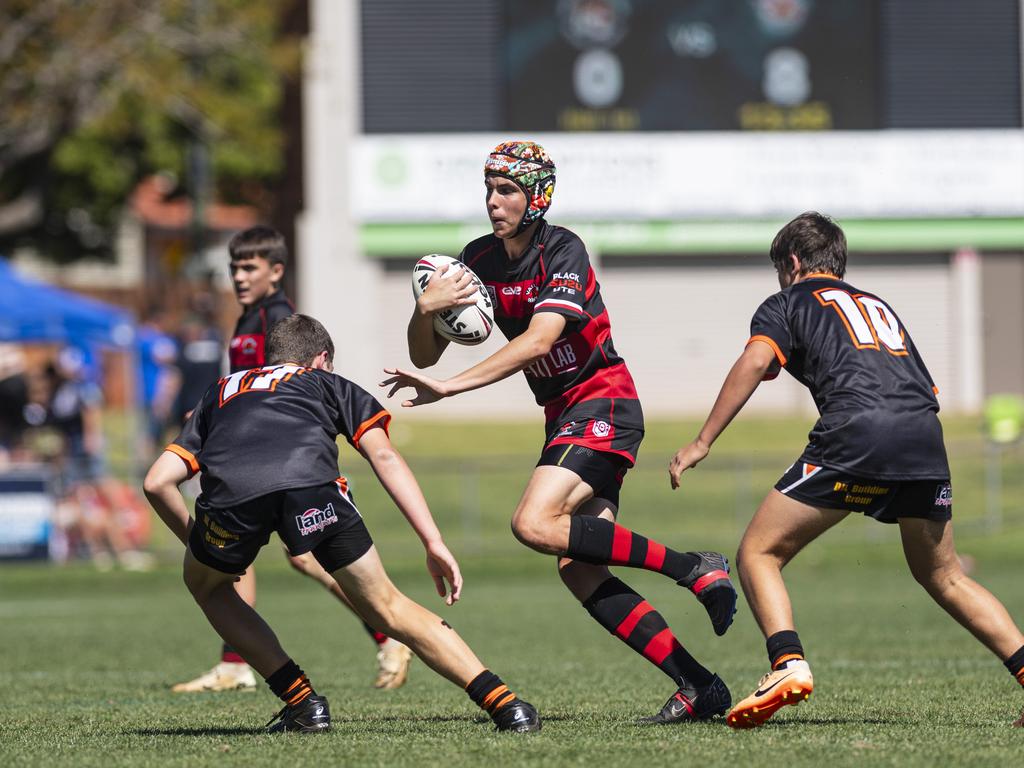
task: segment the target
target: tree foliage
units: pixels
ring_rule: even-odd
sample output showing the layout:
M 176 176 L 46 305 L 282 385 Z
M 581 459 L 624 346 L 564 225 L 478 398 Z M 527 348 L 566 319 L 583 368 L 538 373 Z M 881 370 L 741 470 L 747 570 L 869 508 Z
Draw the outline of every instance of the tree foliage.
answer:
M 187 146 L 197 136 L 209 143 L 212 171 L 222 195 L 229 198 L 256 182 L 271 180 L 280 167 L 282 138 L 276 123 L 283 79 L 297 70 L 298 43 L 277 35 L 281 3 L 262 0 L 5 0 L 0 7 L 0 102 L 5 106 L 0 126 L 0 253 L 26 243 L 57 259 L 73 258 L 83 252 L 106 250 L 118 212 L 139 178 L 161 170 L 185 177 Z

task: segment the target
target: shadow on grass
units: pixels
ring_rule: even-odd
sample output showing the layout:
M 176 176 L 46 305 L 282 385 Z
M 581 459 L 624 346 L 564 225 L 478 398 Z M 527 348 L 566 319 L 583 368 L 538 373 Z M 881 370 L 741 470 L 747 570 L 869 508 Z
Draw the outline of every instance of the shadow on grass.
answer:
M 894 716 L 890 718 L 828 717 L 803 717 L 769 722 L 757 729 L 768 728 L 780 728 L 810 725 L 830 726 L 835 725 L 867 725 L 906 726 L 915 726 L 923 724 L 923 721 L 913 719 L 903 716 Z
M 485 726 L 492 726 L 491 719 L 477 717 L 469 718 L 463 715 L 427 715 L 415 716 L 393 715 L 375 716 L 335 717 L 332 725 L 335 730 L 351 726 L 362 731 L 373 732 L 378 725 L 382 728 L 389 728 L 398 723 L 421 723 L 425 724 L 464 723 Z M 141 736 L 187 736 L 191 737 L 214 736 L 246 736 L 266 734 L 266 729 L 261 727 L 181 727 L 177 728 L 143 728 L 127 729 L 123 732 Z M 543 716 L 544 722 L 554 722 L 572 720 L 573 718 L 561 715 Z

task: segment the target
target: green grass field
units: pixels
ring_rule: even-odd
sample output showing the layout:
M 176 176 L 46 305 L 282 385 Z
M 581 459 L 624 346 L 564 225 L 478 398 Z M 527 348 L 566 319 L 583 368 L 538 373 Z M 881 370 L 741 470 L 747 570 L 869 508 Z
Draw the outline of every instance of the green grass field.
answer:
M 765 728 L 735 733 L 721 721 L 675 728 L 638 727 L 634 720 L 657 710 L 674 688 L 667 679 L 594 624 L 558 581 L 551 561 L 516 544 L 508 530 L 509 516 L 534 459 L 539 427 L 404 424 L 392 432 L 405 451 L 467 576 L 463 602 L 448 609 L 434 596 L 413 534 L 349 450 L 342 458 L 364 515 L 397 585 L 447 618 L 492 668 L 539 708 L 546 723 L 541 734 L 525 737 L 494 733 L 466 696 L 416 662 L 406 687 L 386 694 L 371 689 L 374 647 L 355 620 L 316 585 L 290 572 L 273 545 L 259 559 L 259 606 L 287 648 L 331 702 L 336 728 L 322 736 L 266 736 L 260 728 L 278 707 L 269 691 L 172 696 L 166 687 L 212 666 L 219 645 L 181 584 L 176 565 L 180 553 L 165 534 L 155 539 L 162 565 L 152 573 L 98 573 L 85 564 L 60 568 L 36 565 L 0 565 L 0 681 L 6 694 L 0 707 L 0 765 L 102 766 L 435 765 L 439 766 L 518 765 L 750 765 L 782 760 L 787 765 L 1015 765 L 1024 753 L 1024 730 L 1009 728 L 1024 699 L 1002 665 L 932 604 L 903 567 L 896 530 L 853 518 L 808 549 L 786 572 L 801 634 L 816 676 L 816 692 L 806 704 L 781 711 Z M 623 522 L 680 548 L 721 548 L 731 555 L 753 506 L 801 448 L 808 423 L 742 420 L 674 495 L 664 469 L 673 450 L 696 429 L 692 423 L 652 425 L 638 466 L 628 479 L 622 496 Z M 1024 622 L 1020 553 L 1024 540 L 1021 452 L 1004 457 L 1004 517 L 998 535 L 989 532 L 996 521 L 985 509 L 983 448 L 972 422 L 956 419 L 946 423 L 953 461 L 959 549 L 977 559 L 976 575 Z M 724 638 L 715 638 L 702 609 L 689 594 L 651 573 L 620 570 L 620 574 L 661 610 L 685 646 L 728 683 L 736 700 L 750 691 L 766 668 L 763 641 L 742 601 L 735 624 Z

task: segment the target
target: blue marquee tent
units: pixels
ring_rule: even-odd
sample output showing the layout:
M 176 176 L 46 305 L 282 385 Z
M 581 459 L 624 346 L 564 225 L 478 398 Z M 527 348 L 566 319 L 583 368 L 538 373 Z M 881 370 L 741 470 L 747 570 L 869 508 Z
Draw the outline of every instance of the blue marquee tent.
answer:
M 129 347 L 135 343 L 135 328 L 131 314 L 121 309 L 32 279 L 19 273 L 4 259 L 0 257 L 0 341 L 17 342 L 60 342 L 83 347 L 97 345 Z

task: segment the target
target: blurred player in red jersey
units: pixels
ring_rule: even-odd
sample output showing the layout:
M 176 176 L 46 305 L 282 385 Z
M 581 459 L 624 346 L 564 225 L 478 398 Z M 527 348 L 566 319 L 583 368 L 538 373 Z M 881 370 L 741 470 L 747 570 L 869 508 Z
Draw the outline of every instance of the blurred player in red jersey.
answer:
M 487 210 L 493 232 L 468 244 L 459 258 L 480 277 L 494 299 L 495 321 L 509 342 L 481 363 L 445 381 L 395 369 L 384 383 L 392 394 L 404 387 L 414 387 L 416 396 L 402 405 L 415 407 L 490 384 L 522 371 L 545 414 L 546 438 L 538 464 L 512 517 L 515 537 L 535 551 L 556 556 L 561 580 L 594 619 L 671 678 L 677 690 L 650 723 L 674 723 L 704 720 L 725 712 L 731 703 L 727 686 L 686 652 L 660 614 L 643 597 L 610 573 L 608 566 L 638 567 L 660 573 L 693 592 L 706 608 L 717 634 L 722 635 L 733 620 L 736 597 L 724 555 L 711 552 L 679 552 L 616 524 L 621 481 L 634 462 L 645 430 L 642 411 L 629 369 L 614 348 L 608 314 L 584 244 L 574 233 L 544 220 L 555 185 L 555 166 L 543 148 L 533 142 L 503 142 L 488 156 L 484 169 Z M 435 364 L 449 343 L 432 329 L 434 314 L 473 301 L 468 274 L 450 279 L 431 279 L 418 301 L 408 328 L 409 357 L 420 368 Z
M 460 596 L 463 582 L 457 563 L 445 545 L 416 480 L 387 435 L 391 415 L 362 388 L 333 373 L 334 343 L 322 325 L 306 315 L 292 315 L 273 326 L 267 339 L 268 366 L 235 372 L 209 388 L 179 435 L 150 469 L 144 491 L 163 521 L 185 543 L 184 582 L 216 631 L 252 664 L 284 704 L 269 731 L 317 732 L 330 728 L 329 704 L 282 648 L 272 630 L 233 586 L 275 530 L 293 555 L 308 554 L 343 587 L 360 612 L 379 629 L 405 641 L 434 671 L 463 688 L 474 702 L 488 713 L 498 730 L 523 732 L 541 729 L 536 709 L 513 694 L 499 677 L 488 671 L 450 625 L 397 590 L 388 578 L 344 477 L 338 477 L 337 435 L 343 435 L 364 458 L 425 546 L 428 569 L 438 593 L 451 606 Z M 177 486 L 201 469 L 202 492 L 196 502 L 196 520 L 191 519 Z
M 229 243 L 230 272 L 237 299 L 243 310 L 228 348 L 230 371 L 235 372 L 262 367 L 265 362 L 265 346 L 267 334 L 276 323 L 294 313 L 294 307 L 280 287 L 288 261 L 288 252 L 283 235 L 270 227 L 256 226 L 236 234 Z M 236 650 L 224 643 L 219 664 L 195 679 L 174 685 L 173 692 L 190 692 L 247 689 L 255 688 L 256 680 L 248 664 Z M 374 686 L 383 689 L 396 689 L 406 682 L 412 653 L 405 645 L 375 630 L 363 621 L 363 625 L 376 644 L 378 669 Z M 290 564 L 297 570 L 318 582 L 349 608 L 354 609 L 337 582 L 308 554 L 288 557 Z M 236 583 L 236 590 L 250 606 L 256 603 L 256 585 L 254 569 L 249 567 Z
M 737 563 L 744 592 L 765 639 L 771 668 L 754 691 L 728 714 L 727 722 L 738 729 L 759 726 L 782 706 L 800 703 L 813 691 L 813 678 L 795 627 L 790 601 L 781 574 L 783 567 L 814 539 L 855 511 L 884 523 L 899 523 L 906 560 L 914 577 L 947 612 L 1004 662 L 1011 674 L 1024 686 L 1024 637 L 999 600 L 965 574 L 955 552 L 952 527 L 952 491 L 936 396 L 938 391 L 906 327 L 885 300 L 845 283 L 847 248 L 842 228 L 820 213 L 805 213 L 787 224 L 775 237 L 770 253 L 782 290 L 765 300 L 753 316 L 748 346 L 730 371 L 708 418 L 695 441 L 680 449 L 669 464 L 671 485 L 678 488 L 681 474 L 705 458 L 713 444 L 763 380 L 774 378 L 782 367 L 811 390 L 821 417 L 810 433 L 810 443 L 761 504 L 742 538 Z

